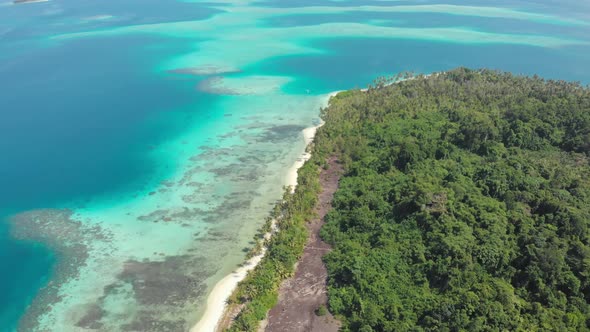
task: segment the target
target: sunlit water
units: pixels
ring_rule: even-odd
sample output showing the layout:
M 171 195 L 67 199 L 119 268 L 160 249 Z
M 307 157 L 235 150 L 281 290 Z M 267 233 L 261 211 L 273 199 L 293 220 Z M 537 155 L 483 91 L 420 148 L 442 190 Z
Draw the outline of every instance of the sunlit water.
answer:
M 427 73 L 461 66 L 493 68 L 560 79 L 590 82 L 590 5 L 577 1 L 321 1 L 267 1 L 227 0 L 195 1 L 131 0 L 109 1 L 56 0 L 18 5 L 0 3 L 0 213 L 6 222 L 0 225 L 0 256 L 4 272 L 0 277 L 0 330 L 34 331 L 186 331 L 199 319 L 209 289 L 244 259 L 244 250 L 274 202 L 280 197 L 286 173 L 304 149 L 301 130 L 318 123 L 318 111 L 331 91 L 365 86 L 377 76 L 412 71 Z

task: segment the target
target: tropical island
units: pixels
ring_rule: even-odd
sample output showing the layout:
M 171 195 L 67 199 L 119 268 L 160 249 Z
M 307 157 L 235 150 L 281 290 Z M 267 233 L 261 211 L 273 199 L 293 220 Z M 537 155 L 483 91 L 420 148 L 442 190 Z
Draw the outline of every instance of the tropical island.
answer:
M 313 312 L 317 317 L 330 313 L 339 320 L 343 331 L 581 331 L 590 329 L 590 90 L 580 84 L 521 76 L 488 70 L 459 69 L 431 75 L 377 80 L 369 89 L 342 92 L 331 99 L 329 107 L 322 110 L 323 124 L 309 148 L 313 156 L 299 171 L 298 185 L 293 194 L 289 189 L 258 237 L 257 249 L 266 246 L 266 256 L 238 287 L 228 302 L 227 310 L 230 320 L 219 327 L 233 331 L 256 331 L 277 303 L 285 279 L 302 267 L 301 258 L 311 230 L 309 221 L 317 219 L 318 194 L 322 192 L 322 174 L 336 167 L 344 169 L 320 235 L 333 249 L 322 256 L 327 270 L 327 306 L 321 303 Z M 274 232 L 271 239 L 263 235 Z

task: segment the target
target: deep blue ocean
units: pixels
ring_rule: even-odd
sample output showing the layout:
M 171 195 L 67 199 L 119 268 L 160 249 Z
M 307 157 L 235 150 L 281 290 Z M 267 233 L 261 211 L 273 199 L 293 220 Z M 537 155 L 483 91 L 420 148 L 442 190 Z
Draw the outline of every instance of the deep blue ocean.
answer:
M 160 1 L 113 1 L 104 3 L 93 1 L 55 1 L 60 4 L 42 3 L 0 8 L 0 29 L 11 29 L 0 37 L 0 177 L 0 261 L 2 265 L 0 282 L 0 331 L 11 330 L 37 291 L 49 280 L 56 258 L 43 244 L 18 241 L 10 237 L 10 226 L 6 218 L 12 214 L 24 210 L 59 206 L 73 200 L 84 202 L 95 196 L 119 191 L 136 190 L 150 180 L 155 168 L 144 159 L 144 151 L 183 130 L 184 123 L 161 115 L 168 111 L 179 111 L 189 105 L 206 104 L 208 99 L 194 90 L 194 84 L 165 81 L 151 75 L 150 69 L 160 57 L 184 51 L 171 40 L 136 37 L 76 41 L 57 47 L 46 46 L 40 38 L 51 31 L 45 31 L 47 25 L 56 32 L 69 32 L 72 27 L 56 24 L 82 16 L 105 12 L 125 18 L 125 24 L 132 22 L 148 23 L 183 19 L 185 3 L 164 4 Z M 206 16 L 215 11 L 190 5 L 191 14 L 184 17 L 193 19 Z M 146 121 L 156 116 L 160 121 Z
M 120 0 L 114 1 L 54 0 L 49 2 L 18 5 L 0 4 L 0 205 L 0 265 L 0 331 L 12 331 L 33 297 L 50 279 L 57 257 L 42 244 L 20 241 L 11 237 L 8 219 L 12 214 L 26 210 L 67 206 L 73 202 L 82 206 L 96 197 L 139 190 L 151 184 L 157 174 L 174 171 L 175 162 L 155 164 L 146 157 L 146 151 L 189 129 L 183 119 L 196 118 L 206 122 L 211 103 L 218 97 L 195 90 L 195 81 L 179 76 L 163 77 L 154 73 L 160 59 L 190 51 L 192 46 L 180 39 L 144 34 L 74 40 L 57 44 L 47 38 L 54 35 L 144 24 L 200 20 L 220 12 L 224 4 L 210 5 L 216 1 L 196 3 L 158 0 Z M 298 77 L 283 89 L 288 92 L 306 90 L 321 93 L 365 86 L 377 76 L 406 71 L 428 73 L 462 66 L 491 68 L 529 75 L 538 74 L 547 78 L 590 82 L 590 46 L 586 44 L 551 47 L 510 44 L 472 44 L 408 39 L 341 37 L 313 39 L 309 45 L 324 50 L 322 54 L 275 56 L 244 68 L 257 73 Z M 533 34 L 560 38 L 564 37 L 590 42 L 590 25 L 553 25 L 510 18 L 487 18 L 436 13 L 348 12 L 350 13 L 278 16 L 262 20 L 263 27 L 289 27 L 348 22 L 382 21 L 382 26 L 416 28 L 465 27 L 504 34 Z M 582 1 L 454 1 L 453 4 L 481 5 L 520 9 L 586 21 L 590 21 L 590 4 Z M 357 1 L 290 0 L 286 1 L 261 1 L 258 6 L 278 7 L 383 5 L 415 5 L 415 1 Z M 110 19 L 96 19 L 96 15 L 110 15 Z M 422 1 L 418 4 L 444 3 L 437 1 Z

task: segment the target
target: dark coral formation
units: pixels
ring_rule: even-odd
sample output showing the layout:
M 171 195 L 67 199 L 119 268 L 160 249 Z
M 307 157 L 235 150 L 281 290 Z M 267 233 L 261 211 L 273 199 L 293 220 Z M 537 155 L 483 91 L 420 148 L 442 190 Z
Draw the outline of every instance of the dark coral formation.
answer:
M 264 134 L 260 136 L 260 141 L 264 142 L 268 142 L 277 143 L 281 141 L 288 140 L 293 140 L 298 138 L 305 127 L 297 125 L 280 125 L 271 127 L 265 130 Z
M 122 331 L 185 331 L 191 328 L 185 317 L 190 317 L 199 300 L 204 297 L 207 285 L 203 282 L 215 271 L 208 267 L 205 258 L 187 255 L 169 256 L 160 261 L 142 261 L 130 260 L 125 263 L 123 271 L 117 276 L 117 281 L 103 288 L 103 294 L 95 304 L 89 306 L 85 315 L 78 321 L 76 325 L 83 328 L 102 331 L 106 329 L 103 322 L 111 314 L 105 306 L 106 299 L 110 296 L 126 296 L 130 302 L 137 304 L 140 309 L 136 312 L 131 311 L 126 317 L 120 317 Z
M 72 219 L 72 214 L 71 210 L 43 209 L 24 212 L 14 216 L 11 220 L 13 224 L 13 236 L 19 239 L 38 241 L 45 244 L 55 251 L 59 257 L 58 262 L 54 269 L 51 282 L 46 286 L 32 302 L 19 324 L 19 331 L 32 331 L 36 328 L 38 319 L 47 309 L 51 305 L 61 301 L 58 291 L 59 287 L 67 280 L 77 277 L 80 267 L 84 266 L 88 257 L 88 248 L 85 243 L 89 241 L 110 241 L 111 236 L 97 225 L 91 226 L 84 225 L 80 222 Z

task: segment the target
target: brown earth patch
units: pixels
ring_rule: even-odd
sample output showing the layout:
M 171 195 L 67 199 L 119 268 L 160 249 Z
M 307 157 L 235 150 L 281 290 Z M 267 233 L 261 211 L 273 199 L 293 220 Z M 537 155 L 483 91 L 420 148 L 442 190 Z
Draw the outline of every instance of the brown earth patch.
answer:
M 322 306 L 327 306 L 327 293 L 326 289 L 327 273 L 322 257 L 330 250 L 330 246 L 321 239 L 319 234 L 321 228 L 324 224 L 324 217 L 330 211 L 332 199 L 338 187 L 339 179 L 342 173 L 342 167 L 335 158 L 330 158 L 328 162 L 329 166 L 327 170 L 322 170 L 320 177 L 322 191 L 319 196 L 319 201 L 316 210 L 318 217 L 310 221 L 307 226 L 310 235 L 302 257 L 298 262 L 294 276 L 284 281 L 279 290 L 279 300 L 276 306 L 269 311 L 265 332 L 280 332 L 311 331 L 324 332 L 339 331 L 340 324 L 329 312 L 322 316 L 316 315 L 316 310 Z

